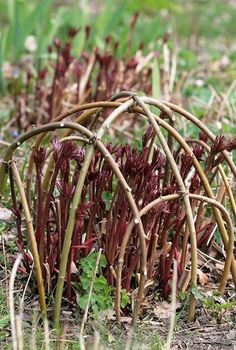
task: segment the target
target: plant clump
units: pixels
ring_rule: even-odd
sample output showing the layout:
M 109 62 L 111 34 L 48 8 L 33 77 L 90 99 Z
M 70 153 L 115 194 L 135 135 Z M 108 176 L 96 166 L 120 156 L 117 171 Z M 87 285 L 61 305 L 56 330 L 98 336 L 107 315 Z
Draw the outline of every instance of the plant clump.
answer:
M 96 311 L 99 305 L 103 308 L 99 300 L 100 286 L 104 287 L 107 292 L 106 302 L 111 305 L 110 288 L 115 288 L 115 307 L 117 320 L 120 320 L 122 288 L 134 295 L 133 325 L 136 321 L 144 298 L 148 291 L 148 281 L 152 281 L 165 299 L 170 295 L 174 259 L 177 264 L 179 290 L 190 288 L 189 320 L 194 318 L 197 282 L 198 249 L 207 254 L 210 242 L 214 242 L 214 233 L 217 227 L 223 243 L 226 255 L 219 291 L 224 293 L 230 270 L 236 285 L 236 267 L 233 253 L 234 231 L 230 213 L 236 213 L 234 197 L 226 175 L 230 172 L 235 176 L 236 168 L 228 153 L 235 149 L 235 140 L 226 140 L 220 136 L 215 137 L 206 126 L 191 114 L 171 103 L 141 96 L 136 93 L 125 92 L 112 97 L 110 101 L 80 105 L 65 114 L 58 115 L 53 122 L 30 130 L 9 146 L 0 169 L 0 178 L 2 186 L 8 170 L 10 176 L 13 210 L 16 216 L 18 233 L 17 244 L 24 257 L 21 269 L 27 275 L 34 263 L 42 309 L 45 309 L 45 298 L 55 292 L 54 323 L 58 327 L 63 296 L 72 303 L 76 302 L 77 291 L 75 285 L 80 289 L 79 305 L 83 308 L 90 271 L 88 267 L 96 252 L 102 249 L 103 255 L 100 270 L 102 274 L 94 281 L 94 298 L 91 306 Z M 118 117 L 130 115 L 146 119 L 147 128 L 137 149 L 128 144 L 107 143 L 105 137 Z M 25 173 L 25 187 L 21 181 L 13 157 L 15 149 L 33 137 L 37 136 Z M 173 113 L 180 114 L 200 129 L 199 139 L 184 139 L 174 128 Z M 51 139 L 51 145 L 46 148 L 41 145 L 47 133 Z M 25 224 L 29 233 L 25 237 L 22 228 Z M 61 119 L 69 116 L 74 118 L 74 122 Z M 81 122 L 91 123 L 89 128 L 82 126 Z M 58 129 L 62 130 L 55 139 L 54 131 Z M 15 189 L 14 178 L 17 185 L 20 197 Z

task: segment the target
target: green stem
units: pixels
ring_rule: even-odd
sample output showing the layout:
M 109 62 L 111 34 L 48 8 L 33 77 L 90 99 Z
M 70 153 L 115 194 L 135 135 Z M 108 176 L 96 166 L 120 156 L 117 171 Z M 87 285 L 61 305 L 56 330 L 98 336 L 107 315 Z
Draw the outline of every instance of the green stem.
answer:
M 145 240 L 146 238 L 139 216 L 139 212 L 132 195 L 131 190 L 126 182 L 117 165 L 110 154 L 100 140 L 105 131 L 109 129 L 110 125 L 121 113 L 125 111 L 134 103 L 130 99 L 113 111 L 103 123 L 96 135 L 97 136 L 91 138 L 92 142 L 96 145 L 103 154 L 111 166 L 115 174 L 118 178 L 124 190 L 134 215 L 136 224 L 137 223 L 141 249 L 141 276 L 139 286 L 139 290 L 133 318 L 133 325 L 136 322 L 140 305 L 142 300 L 147 273 L 146 272 L 146 262 L 147 256 Z M 75 217 L 75 211 L 80 201 L 81 193 L 87 171 L 91 162 L 93 154 L 93 146 L 87 146 L 87 154 L 82 169 L 81 175 L 78 182 L 75 195 L 72 206 L 73 210 L 71 211 L 65 236 L 65 251 L 63 245 L 62 258 L 59 270 L 59 279 L 56 292 L 56 301 L 54 309 L 54 327 L 59 330 L 59 321 L 61 309 L 61 304 L 63 289 L 65 275 L 72 234 L 73 232 Z
M 86 158 L 81 169 L 80 174 L 79 180 L 77 184 L 71 208 L 68 222 L 65 234 L 64 242 L 61 255 L 59 271 L 55 299 L 54 311 L 53 312 L 54 328 L 58 330 L 60 326 L 61 304 L 65 277 L 68 259 L 72 236 L 74 228 L 75 219 L 76 211 L 80 202 L 84 183 L 87 172 L 89 168 L 92 157 L 94 152 L 93 145 L 87 146 Z

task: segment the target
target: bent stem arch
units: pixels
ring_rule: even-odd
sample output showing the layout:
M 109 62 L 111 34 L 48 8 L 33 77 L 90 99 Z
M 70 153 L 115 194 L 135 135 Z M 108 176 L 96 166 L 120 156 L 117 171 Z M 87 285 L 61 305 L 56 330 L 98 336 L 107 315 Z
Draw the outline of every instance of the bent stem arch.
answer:
M 86 175 L 92 159 L 94 151 L 94 147 L 96 145 L 110 165 L 114 173 L 117 177 L 126 195 L 134 216 L 136 224 L 137 224 L 141 250 L 140 259 L 141 275 L 138 295 L 134 311 L 133 324 L 136 322 L 138 315 L 140 305 L 142 301 L 147 272 L 146 271 L 146 252 L 145 235 L 142 224 L 139 217 L 139 212 L 138 210 L 130 189 L 119 168 L 104 145 L 100 140 L 100 139 L 113 121 L 124 111 L 132 105 L 133 101 L 130 100 L 126 102 L 111 113 L 109 117 L 104 122 L 97 133 L 90 136 L 91 141 L 94 145 L 88 145 L 86 155 L 79 179 L 76 188 L 75 195 L 74 195 L 68 223 L 65 236 L 66 237 L 62 252 L 62 257 L 59 270 L 58 284 L 57 285 L 55 302 L 54 313 L 54 324 L 55 328 L 59 328 L 59 321 L 61 309 L 61 303 L 64 281 L 68 256 L 75 218 L 75 212 L 80 201 L 82 190 Z
M 181 145 L 184 150 L 188 153 L 192 155 L 192 151 L 184 140 L 170 125 L 160 118 L 156 116 L 154 116 L 158 123 L 162 126 L 175 137 L 175 138 Z M 204 187 L 208 195 L 211 195 L 213 199 L 213 194 L 211 190 L 211 188 L 205 175 L 200 166 L 200 165 L 195 157 L 193 157 L 194 159 L 194 165 L 202 181 Z M 221 216 L 219 212 L 218 213 L 215 207 L 213 208 L 214 212 L 214 213 L 217 218 L 220 229 L 221 234 L 223 238 L 224 244 L 227 250 L 227 234 L 225 230 L 224 224 L 222 220 Z M 156 106 L 157 107 L 167 114 L 171 113 L 170 112 L 170 109 L 158 101 L 155 100 L 150 98 L 142 98 L 147 100 L 144 102 L 146 102 Z M 234 277 L 235 275 L 234 273 L 235 269 L 235 264 L 233 260 L 232 266 L 232 270 Z M 125 95 L 131 97 L 136 96 L 133 94 L 129 94 L 125 93 L 125 94 L 120 95 L 121 97 Z M 140 109 L 137 111 L 143 113 L 143 109 Z M 134 107 L 135 110 L 139 109 L 136 107 Z
M 183 194 L 183 201 L 186 214 L 186 218 L 188 227 L 190 233 L 191 247 L 191 281 L 192 287 L 197 287 L 197 246 L 195 226 L 188 193 L 186 189 L 185 185 L 171 151 L 153 115 L 146 105 L 144 101 L 138 96 L 133 96 L 134 100 L 140 105 L 149 119 L 156 133 L 156 135 L 165 154 L 170 167 L 176 179 L 176 181 L 179 187 L 179 191 Z M 190 299 L 188 319 L 191 321 L 193 320 L 195 313 L 195 298 L 193 294 L 191 294 Z
M 154 99 L 145 97 L 140 97 L 133 93 L 125 92 L 113 97 L 110 102 L 104 102 L 88 104 L 76 106 L 71 110 L 56 117 L 55 120 L 60 120 L 81 111 L 83 113 L 75 119 L 79 123 L 86 121 L 93 116 L 97 117 L 102 108 L 109 107 L 116 108 L 106 119 L 98 130 L 97 134 L 78 124 L 67 122 L 56 123 L 51 123 L 35 129 L 23 135 L 9 147 L 0 168 L 0 193 L 2 192 L 4 179 L 6 174 L 7 163 L 12 157 L 15 149 L 23 142 L 35 135 L 39 135 L 33 150 L 38 148 L 44 137 L 46 132 L 58 129 L 68 128 L 65 134 L 66 137 L 73 131 L 77 131 L 86 136 L 77 140 L 87 143 L 85 160 L 81 171 L 74 198 L 66 232 L 65 248 L 63 245 L 62 257 L 61 261 L 56 294 L 56 303 L 54 309 L 54 321 L 57 328 L 59 327 L 59 323 L 61 308 L 61 303 L 68 257 L 75 218 L 75 212 L 80 202 L 81 194 L 86 174 L 92 159 L 95 146 L 102 153 L 103 157 L 107 160 L 125 192 L 138 227 L 139 243 L 141 252 L 140 259 L 141 278 L 139 284 L 138 295 L 134 310 L 133 321 L 133 326 L 137 319 L 140 306 L 142 301 L 146 278 L 146 238 L 140 218 L 140 213 L 138 210 L 130 190 L 117 165 L 103 144 L 100 140 L 110 125 L 121 113 L 134 111 L 141 114 L 151 122 L 155 131 L 160 144 L 166 154 L 166 158 L 178 183 L 179 189 L 183 196 L 184 205 L 187 216 L 187 221 L 190 233 L 192 254 L 192 281 L 196 281 L 196 271 L 195 226 L 193 222 L 193 215 L 190 204 L 190 195 L 187 193 L 176 163 L 172 156 L 171 151 L 160 129 L 162 126 L 178 142 L 183 150 L 192 156 L 193 160 L 193 164 L 200 178 L 206 194 L 213 200 L 214 196 L 210 185 L 199 163 L 188 144 L 170 124 L 150 111 L 147 105 L 155 106 L 163 112 L 162 116 L 166 115 L 170 120 L 172 116 L 172 110 L 179 113 L 179 109 L 173 104 L 169 105 Z M 230 247 L 231 242 L 228 236 L 218 206 L 213 206 L 214 215 L 219 228 L 226 251 L 230 251 Z M 230 259 L 227 254 L 227 262 L 226 266 L 231 263 L 231 269 L 234 281 L 236 284 L 236 265 L 234 259 Z M 209 133 L 208 129 L 203 125 L 195 120 L 196 118 L 185 113 L 184 117 L 189 119 L 201 129 Z M 53 161 L 50 161 L 47 170 L 43 184 L 45 190 L 50 179 L 50 169 L 53 165 Z M 28 169 L 27 187 L 29 190 L 31 181 L 30 176 L 33 166 L 32 160 L 34 151 L 33 151 L 30 158 L 30 163 Z M 223 291 L 227 280 L 226 267 L 222 277 L 223 281 L 220 286 Z M 195 300 L 191 300 L 189 318 L 192 319 L 194 314 L 194 306 Z M 224 152 L 225 159 L 233 170 L 234 168 L 227 152 Z M 123 101 L 115 101 L 116 98 L 124 98 L 122 97 L 130 98 Z M 214 135 L 210 137 L 214 142 Z
M 204 131 L 211 140 L 212 141 L 214 142 L 215 138 L 215 135 L 206 127 L 207 126 L 192 114 L 179 106 L 167 101 L 161 101 L 164 105 L 170 108 L 171 110 L 176 112 L 181 115 L 187 119 L 191 121 L 203 131 Z M 224 150 L 223 149 L 222 153 L 230 168 L 235 177 L 236 177 L 236 166 L 229 154 L 228 151 Z
M 130 96 L 129 97 L 139 101 L 140 106 L 140 100 L 143 104 L 142 107 L 145 112 L 145 114 L 149 113 L 149 118 L 153 116 L 160 126 L 164 127 L 178 142 L 184 150 L 184 151 L 192 156 L 193 160 L 193 164 L 202 182 L 204 188 L 209 198 L 214 199 L 214 195 L 212 191 L 211 187 L 197 159 L 193 154 L 191 149 L 186 142 L 174 128 L 166 122 L 159 117 L 153 114 L 147 109 L 144 108 L 146 103 L 158 108 L 166 114 L 171 118 L 172 111 L 169 107 L 168 103 L 164 104 L 156 99 L 147 97 L 139 97 L 135 94 L 131 92 L 123 92 L 114 96 L 113 99 Z M 226 230 L 220 212 L 215 205 L 213 211 L 226 251 L 228 246 L 228 238 Z M 215 137 L 205 126 L 205 125 L 192 115 L 184 110 L 180 109 L 185 117 L 189 119 L 202 130 L 205 131 L 212 141 L 214 141 Z M 221 151 L 235 176 L 236 173 L 234 164 L 229 156 L 227 151 Z M 233 256 L 231 264 L 231 270 L 235 286 L 236 286 L 236 264 Z M 179 111 L 178 106 L 171 104 L 174 111 Z M 190 311 L 189 318 L 190 319 L 193 317 Z M 221 289 L 223 294 L 223 287 L 222 289 Z
M 194 166 L 201 181 L 203 186 L 206 193 L 209 198 L 214 199 L 214 194 L 205 174 L 196 158 L 187 143 L 177 131 L 169 124 L 156 115 L 153 115 L 156 120 L 160 126 L 166 129 L 175 139 L 178 142 L 185 152 L 192 156 Z M 140 97 L 143 102 L 156 107 L 166 114 L 171 117 L 172 110 L 169 107 L 170 104 L 174 111 L 181 112 L 183 116 L 190 120 L 209 136 L 212 141 L 216 140 L 214 136 L 206 126 L 190 113 L 182 109 L 175 105 L 169 103 L 169 102 L 165 104 L 161 101 L 148 97 Z M 220 211 L 214 205 L 213 211 L 221 236 L 226 252 L 227 250 L 228 238 L 226 230 L 221 215 Z M 228 152 L 222 151 L 221 153 L 223 154 L 234 175 L 236 175 L 235 165 L 234 164 L 229 156 Z M 234 256 L 231 263 L 231 271 L 234 283 L 236 287 L 236 264 Z M 116 95 L 117 98 L 131 96 L 135 95 L 131 92 L 123 92 Z
M 236 205 L 233 194 L 232 190 L 229 183 L 223 167 L 220 163 L 217 167 L 222 179 L 223 184 L 224 183 L 226 190 L 228 194 L 232 209 L 233 212 L 236 217 Z M 186 142 L 189 143 L 196 143 L 204 147 L 208 153 L 210 152 L 210 148 L 204 141 L 196 139 L 187 139 Z
M 234 198 L 233 193 L 226 175 L 223 167 L 220 163 L 216 168 L 218 169 L 218 172 L 215 173 L 215 175 L 219 172 L 222 180 L 222 182 L 224 185 L 229 198 L 232 210 L 235 216 L 236 214 L 236 204 Z M 204 148 L 209 154 L 210 152 L 210 146 L 203 141 L 198 139 L 187 139 L 185 140 L 187 144 L 198 144 Z M 181 150 L 181 145 L 176 152 L 175 155 L 176 159 L 178 157 Z M 215 176 L 214 176 L 211 179 L 212 182 Z
M 79 112 L 84 112 L 80 116 L 76 118 L 75 122 L 79 124 L 83 124 L 85 122 L 96 112 L 100 109 L 106 107 L 119 107 L 120 103 L 114 102 L 104 101 L 96 102 L 84 104 L 79 104 L 75 106 L 68 111 L 61 114 L 53 118 L 52 122 L 58 122 L 62 120 Z M 27 168 L 26 179 L 26 193 L 29 194 L 31 186 L 31 178 L 33 169 L 34 161 L 34 153 L 39 147 L 48 132 L 46 132 L 39 135 L 34 145 L 29 159 L 29 163 Z M 46 178 L 44 181 L 44 187 L 47 182 L 51 178 L 47 178 L 50 176 L 50 169 L 53 165 L 53 162 L 51 162 L 48 167 L 48 172 Z M 68 130 L 65 134 L 66 137 L 72 132 Z M 30 198 L 28 194 L 28 201 L 30 206 Z M 1 190 L 1 183 L 0 185 L 0 192 Z
M 191 149 L 186 142 L 175 129 L 173 129 L 170 125 L 160 118 L 156 116 L 156 118 L 160 125 L 170 132 L 171 132 L 173 136 L 178 142 L 181 146 L 185 152 L 191 155 L 193 160 L 193 164 L 203 185 L 204 189 L 206 193 L 209 198 L 214 199 L 214 194 L 205 174 L 196 158 L 193 154 Z M 213 211 L 221 236 L 225 249 L 227 252 L 228 237 L 220 211 L 214 205 Z M 169 113 L 168 111 L 168 107 L 160 102 L 152 98 L 144 97 L 144 101 L 149 104 L 153 105 L 162 110 Z M 234 283 L 236 287 L 236 264 L 234 256 L 231 263 L 231 271 Z M 229 165 L 228 158 L 231 160 L 229 156 L 227 159 L 228 152 L 221 151 L 223 155 L 224 153 L 225 158 Z M 204 130 L 207 128 L 203 128 L 203 132 Z M 210 132 L 208 134 L 212 136 Z
M 117 177 L 130 205 L 138 231 L 139 236 L 141 253 L 140 254 L 140 263 L 141 275 L 139 288 L 139 292 L 134 312 L 134 316 L 133 319 L 135 324 L 137 318 L 139 307 L 142 300 L 146 277 L 146 246 L 145 241 L 146 237 L 143 228 L 142 223 L 139 217 L 139 213 L 130 189 L 119 168 L 106 148 L 100 140 L 98 139 L 96 134 L 94 134 L 83 126 L 70 122 L 66 122 L 62 123 L 51 123 L 34 129 L 19 137 L 14 143 L 9 146 L 0 169 L 0 175 L 4 181 L 6 173 L 5 172 L 5 166 L 12 158 L 14 151 L 24 142 L 32 137 L 40 134 L 58 129 L 70 128 L 83 134 L 86 135 L 92 144 L 87 146 L 87 155 L 82 167 L 80 177 L 76 187 L 66 231 L 63 248 L 62 249 L 58 280 L 56 292 L 54 311 L 54 324 L 55 328 L 59 329 L 59 323 L 61 308 L 62 295 L 70 246 L 74 225 L 75 217 L 75 213 L 80 201 L 81 193 L 86 174 L 92 158 L 94 150 L 93 148 L 97 147 L 110 165 L 114 173 Z M 106 129 L 107 123 L 100 132 L 101 136 Z M 111 117 L 115 118 L 117 114 L 118 116 L 120 111 L 118 111 Z

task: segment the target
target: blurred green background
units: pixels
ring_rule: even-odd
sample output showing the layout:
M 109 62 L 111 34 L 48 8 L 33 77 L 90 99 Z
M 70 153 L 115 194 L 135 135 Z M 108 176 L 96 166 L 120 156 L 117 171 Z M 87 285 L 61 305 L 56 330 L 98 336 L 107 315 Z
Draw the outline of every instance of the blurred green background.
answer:
M 69 0 L 65 1 L 51 0 L 34 0 L 30 1 L 22 0 L 0 0 L 0 62 L 8 60 L 16 62 L 25 51 L 25 40 L 28 35 L 35 35 L 37 43 L 37 53 L 42 55 L 55 36 L 63 38 L 66 34 L 66 29 L 72 26 L 80 29 L 89 24 L 93 30 L 88 43 L 85 43 L 84 31 L 80 30 L 74 43 L 74 49 L 79 55 L 85 44 L 91 48 L 95 46 L 104 48 L 104 39 L 108 34 L 120 43 L 117 55 L 122 55 L 127 52 L 127 38 L 130 34 L 130 22 L 133 14 L 139 11 L 140 15 L 136 23 L 132 47 L 128 48 L 129 54 L 135 53 L 142 42 L 146 49 L 155 47 L 156 41 L 166 32 L 171 33 L 181 44 L 182 48 L 196 45 L 195 50 L 205 47 L 208 51 L 223 50 L 226 45 L 230 45 L 236 37 L 236 2 L 232 0 L 225 1 L 217 0 L 174 1 L 160 0 L 138 0 L 134 1 L 128 0 L 82 1 Z
M 177 61 L 175 85 L 177 92 L 189 102 L 183 106 L 201 117 L 207 113 L 209 102 L 214 94 L 215 110 L 223 107 L 221 102 L 226 94 L 228 103 L 223 106 L 225 118 L 230 120 L 230 124 L 224 123 L 224 131 L 231 131 L 232 127 L 231 121 L 236 110 L 236 98 L 233 83 L 236 79 L 236 0 L 225 1 L 219 0 L 194 0 L 190 1 L 178 0 L 174 1 L 162 0 L 115 0 L 94 1 L 82 0 L 34 0 L 30 1 L 22 0 L 0 0 L 0 94 L 5 96 L 13 93 L 9 88 L 9 81 L 6 81 L 10 64 L 11 74 L 19 75 L 19 71 L 29 58 L 36 75 L 37 61 L 46 64 L 48 57 L 48 47 L 56 37 L 65 42 L 68 36 L 68 29 L 73 27 L 79 30 L 73 41 L 72 54 L 79 58 L 82 52 L 91 53 L 96 47 L 101 52 L 111 52 L 116 58 L 126 60 L 133 57 L 141 47 L 143 55 L 147 55 L 151 52 L 162 52 L 163 38 L 168 37 L 168 46 L 170 53 L 177 52 Z M 152 81 L 153 86 L 152 91 L 157 97 L 159 88 L 158 75 Z M 6 102 L 2 108 L 0 102 L 0 120 L 3 114 L 8 116 L 10 108 L 6 107 Z M 157 66 L 153 62 L 152 69 L 157 72 L 163 63 L 161 55 Z M 108 40 L 113 44 L 107 45 Z

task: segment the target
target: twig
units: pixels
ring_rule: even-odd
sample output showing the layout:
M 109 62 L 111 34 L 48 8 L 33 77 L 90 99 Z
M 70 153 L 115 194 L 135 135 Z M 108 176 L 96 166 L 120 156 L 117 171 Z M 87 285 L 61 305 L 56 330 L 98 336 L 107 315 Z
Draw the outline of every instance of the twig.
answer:
M 22 323 L 23 318 L 24 302 L 26 290 L 27 290 L 29 282 L 31 278 L 33 270 L 33 264 L 32 267 L 26 283 L 24 288 L 22 296 L 19 307 L 19 315 L 16 316 L 16 322 L 17 336 L 18 350 L 23 350 L 24 348 L 23 329 L 22 324 L 23 326 L 23 321 Z
M 100 336 L 99 331 L 98 333 L 95 329 L 94 338 L 93 350 L 99 350 L 100 348 Z
M 173 90 L 176 76 L 177 60 L 177 52 L 176 48 L 173 52 L 172 57 L 172 62 L 170 74 L 169 89 L 169 90 L 172 94 Z
M 32 275 L 33 269 L 33 265 L 34 265 L 33 263 L 28 277 L 28 278 L 23 291 L 22 297 L 20 303 L 20 307 L 19 307 L 21 315 L 23 316 L 24 303 L 25 295 L 27 289 Z
M 62 328 L 61 327 L 60 332 L 57 336 L 56 341 L 56 349 L 54 350 L 63 350 L 65 349 L 65 345 L 67 340 L 66 338 L 68 329 L 67 324 L 64 324 Z M 82 347 L 81 348 L 82 350 Z
M 24 341 L 22 325 L 23 321 L 22 323 L 23 320 L 20 314 L 18 315 L 16 315 L 15 320 L 16 326 L 17 342 L 17 350 L 23 350 L 24 348 Z
M 131 327 L 129 330 L 126 342 L 125 349 L 126 350 L 130 350 L 132 346 L 132 342 L 134 334 L 134 327 Z
M 14 263 L 12 271 L 10 276 L 9 287 L 9 304 L 10 314 L 11 326 L 12 342 L 13 350 L 18 350 L 17 341 L 17 334 L 16 329 L 15 318 L 14 299 L 15 301 L 14 294 L 14 284 L 18 268 L 21 262 L 22 258 L 22 254 L 19 254 L 16 259 Z
M 32 322 L 31 331 L 30 344 L 30 348 L 33 349 L 37 349 L 36 339 L 37 327 L 37 316 L 36 311 L 37 310 L 33 309 Z
M 50 339 L 49 324 L 47 318 L 45 318 L 43 322 L 44 328 L 44 344 L 45 350 L 50 350 Z
M 4 261 L 4 270 L 6 285 L 6 295 L 8 295 L 8 281 L 7 266 L 7 260 L 6 251 L 5 247 L 4 234 L 1 236 L 2 246 Z M 9 301 L 7 297 L 7 306 L 9 306 Z
M 172 298 L 171 305 L 171 310 L 170 325 L 168 335 L 167 337 L 166 350 L 170 350 L 171 348 L 171 342 L 172 342 L 175 325 L 176 308 L 176 304 L 177 286 L 177 262 L 174 258 L 173 265 L 173 272 L 172 287 L 171 300 Z

